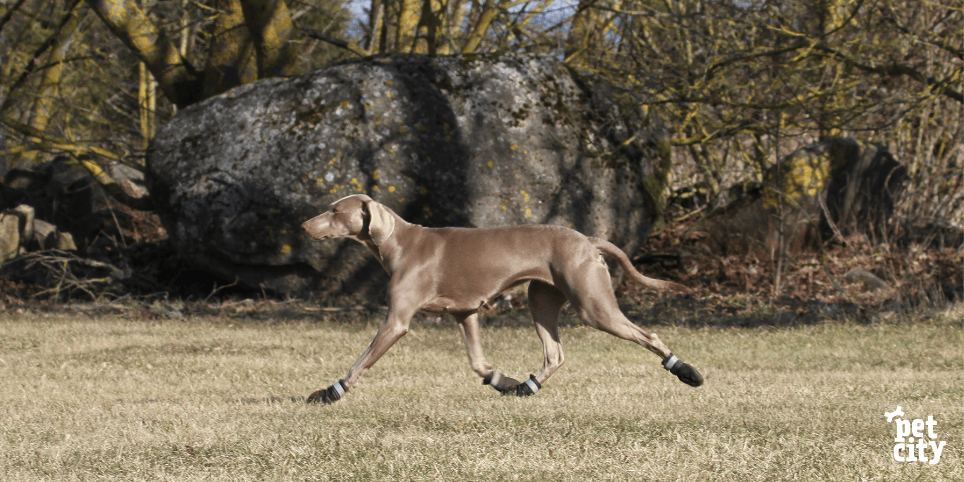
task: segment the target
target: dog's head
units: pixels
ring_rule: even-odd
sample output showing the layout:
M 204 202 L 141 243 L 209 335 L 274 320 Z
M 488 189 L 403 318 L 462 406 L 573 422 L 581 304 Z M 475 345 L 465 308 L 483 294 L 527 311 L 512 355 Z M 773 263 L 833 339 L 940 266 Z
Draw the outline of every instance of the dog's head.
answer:
M 321 240 L 342 237 L 348 237 L 363 242 L 370 241 L 379 247 L 390 237 L 394 230 L 395 224 L 394 214 L 387 208 L 366 195 L 356 194 L 341 199 L 331 204 L 329 210 L 303 223 L 302 228 L 310 237 Z

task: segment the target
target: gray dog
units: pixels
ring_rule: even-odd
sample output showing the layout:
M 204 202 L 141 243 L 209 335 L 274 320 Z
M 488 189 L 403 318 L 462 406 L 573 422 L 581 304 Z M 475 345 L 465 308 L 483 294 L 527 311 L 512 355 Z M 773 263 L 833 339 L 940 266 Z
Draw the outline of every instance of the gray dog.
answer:
M 345 237 L 361 242 L 372 251 L 389 275 L 389 309 L 387 318 L 370 345 L 341 380 L 310 395 L 308 401 L 312 403 L 331 403 L 341 398 L 395 342 L 407 333 L 413 315 L 419 310 L 452 314 L 456 319 L 465 340 L 472 369 L 487 383 L 504 394 L 533 395 L 564 361 L 557 322 L 561 308 L 567 300 L 579 316 L 589 325 L 624 339 L 636 342 L 662 358 L 664 367 L 686 384 L 696 387 L 704 383 L 701 374 L 691 366 L 679 360 L 656 335 L 633 324 L 619 310 L 603 254 L 613 255 L 631 278 L 647 287 L 687 292 L 688 288 L 675 283 L 646 277 L 635 270 L 627 256 L 616 246 L 606 240 L 590 237 L 564 227 L 537 225 L 479 229 L 463 228 L 428 228 L 408 223 L 388 208 L 365 195 L 351 195 L 333 203 L 328 211 L 304 223 L 302 227 L 310 237 L 320 240 Z M 529 308 L 544 348 L 544 363 L 541 372 L 522 383 L 492 370 L 483 353 L 479 335 L 478 310 L 503 291 L 528 281 Z

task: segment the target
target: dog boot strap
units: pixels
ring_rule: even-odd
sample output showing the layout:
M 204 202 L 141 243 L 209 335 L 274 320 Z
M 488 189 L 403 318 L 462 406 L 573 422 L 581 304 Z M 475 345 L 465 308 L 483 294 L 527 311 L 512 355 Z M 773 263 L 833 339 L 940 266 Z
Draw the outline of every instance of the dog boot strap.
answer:
M 331 401 L 336 401 L 340 399 L 348 390 L 342 380 L 339 380 L 332 385 L 329 389 L 330 394 L 334 400 Z
M 503 376 L 500 372 L 495 371 L 491 371 L 483 380 L 483 385 L 491 385 L 494 387 L 499 387 L 502 380 Z
M 529 396 L 534 394 L 541 389 L 541 385 L 536 379 L 535 375 L 530 375 L 530 379 L 523 383 L 516 385 L 515 390 L 515 394 L 518 396 Z
M 534 394 L 541 389 L 541 384 L 539 383 L 534 375 L 530 375 L 530 379 L 523 384 L 528 388 L 531 393 L 529 394 Z
M 680 360 L 674 355 L 670 354 L 663 362 L 664 368 L 670 371 L 670 373 L 678 377 L 683 382 L 693 387 L 697 387 L 703 384 L 703 377 L 697 370 L 690 365 Z
M 348 390 L 346 385 L 343 380 L 339 380 L 332 385 L 325 389 L 317 391 L 307 398 L 309 403 L 314 403 L 329 404 L 339 400 Z

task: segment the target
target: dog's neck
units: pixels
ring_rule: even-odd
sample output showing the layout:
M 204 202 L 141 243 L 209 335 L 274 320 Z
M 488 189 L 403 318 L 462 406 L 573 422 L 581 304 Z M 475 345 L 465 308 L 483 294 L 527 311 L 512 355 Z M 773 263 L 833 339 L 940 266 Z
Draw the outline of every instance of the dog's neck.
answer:
M 422 226 L 417 225 L 407 222 L 395 213 L 391 212 L 395 219 L 394 230 L 387 240 L 380 245 L 382 246 L 377 245 L 371 237 L 362 238 L 357 236 L 350 237 L 366 246 L 373 254 L 388 274 L 390 278 L 394 272 L 396 263 L 395 262 L 399 256 L 399 237 L 405 238 L 409 236 L 412 230 L 422 229 Z

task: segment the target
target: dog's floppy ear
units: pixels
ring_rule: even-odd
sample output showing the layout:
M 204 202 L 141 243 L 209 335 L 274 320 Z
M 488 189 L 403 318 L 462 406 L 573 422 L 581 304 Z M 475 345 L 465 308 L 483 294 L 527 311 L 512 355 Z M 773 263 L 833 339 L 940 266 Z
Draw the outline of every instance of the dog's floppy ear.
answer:
M 389 239 L 393 232 L 395 227 L 395 221 L 393 213 L 386 207 L 375 201 L 370 199 L 364 202 L 364 206 L 369 215 L 369 223 L 368 234 L 376 246 L 380 246 Z

